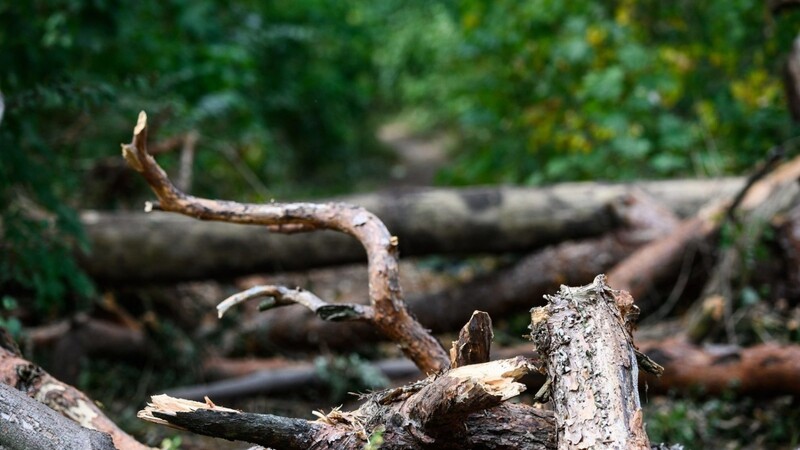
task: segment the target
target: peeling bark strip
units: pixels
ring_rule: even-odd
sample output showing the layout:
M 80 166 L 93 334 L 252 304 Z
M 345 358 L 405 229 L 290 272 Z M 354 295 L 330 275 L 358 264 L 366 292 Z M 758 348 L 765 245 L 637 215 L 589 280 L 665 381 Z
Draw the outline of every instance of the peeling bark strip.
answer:
M 143 176 L 160 201 L 158 205 L 147 204 L 146 210 L 154 208 L 175 212 L 200 219 L 245 224 L 265 225 L 272 232 L 289 233 L 328 229 L 351 235 L 361 242 L 367 253 L 369 269 L 369 291 L 373 312 L 369 320 L 382 334 L 399 345 L 406 356 L 413 360 L 424 373 L 441 372 L 449 366 L 448 354 L 441 345 L 409 312 L 403 299 L 399 281 L 398 258 L 398 241 L 378 218 L 364 208 L 342 203 L 328 203 L 324 204 L 298 203 L 245 204 L 228 201 L 212 200 L 190 196 L 180 191 L 171 183 L 166 174 L 147 151 L 147 117 L 143 110 L 139 115 L 131 144 L 122 144 L 122 153 L 129 165 Z
M 555 449 L 555 439 L 552 413 L 525 405 L 504 403 L 508 399 L 516 396 L 526 388 L 517 381 L 533 368 L 525 357 L 515 358 L 461 367 L 413 384 L 368 395 L 360 408 L 346 413 L 336 409 L 326 414 L 315 412 L 319 419 L 315 421 L 241 412 L 216 406 L 208 400 L 204 403 L 172 398 L 164 395 L 152 397 L 152 402 L 137 415 L 142 419 L 224 439 L 239 440 L 282 449 L 362 449 L 374 433 L 381 433 L 383 438 L 382 450 L 449 449 L 479 448 L 492 449 Z
M 612 448 L 617 449 L 649 449 L 649 441 L 643 427 L 642 412 L 637 388 L 638 368 L 627 319 L 634 316 L 630 310 L 621 311 L 619 306 L 631 308 L 625 293 L 611 290 L 605 283 L 605 276 L 599 274 L 592 284 L 580 287 L 563 286 L 557 295 L 548 297 L 548 305 L 532 309 L 531 336 L 545 362 L 557 423 L 558 449 Z

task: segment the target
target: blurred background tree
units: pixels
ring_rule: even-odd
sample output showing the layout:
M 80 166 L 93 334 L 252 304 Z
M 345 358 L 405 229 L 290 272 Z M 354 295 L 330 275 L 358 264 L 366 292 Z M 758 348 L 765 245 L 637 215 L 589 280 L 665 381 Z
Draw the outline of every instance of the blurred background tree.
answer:
M 742 173 L 771 147 L 798 132 L 785 110 L 779 69 L 798 29 L 796 12 L 773 19 L 763 3 L 754 0 L 662 3 L 649 0 L 600 2 L 446 0 L 439 2 L 346 0 L 241 1 L 185 0 L 114 2 L 102 0 L 33 0 L 26 2 L 0 2 L 0 86 L 7 106 L 0 130 L 3 255 L 0 259 L 0 282 L 5 293 L 33 292 L 40 312 L 50 316 L 92 297 L 91 284 L 72 259 L 74 246 L 84 243 L 75 210 L 135 206 L 146 194 L 143 184 L 124 170 L 114 143 L 128 140 L 131 122 L 139 110 L 146 109 L 157 127 L 150 138 L 155 142 L 193 130 L 200 132 L 193 193 L 252 201 L 331 194 L 374 187 L 388 172 L 390 156 L 375 140 L 376 127 L 388 120 L 403 120 L 422 130 L 443 130 L 456 136 L 451 165 L 439 175 L 444 184 L 501 183 L 537 184 L 565 180 L 654 178 Z M 167 169 L 177 166 L 177 154 L 160 158 Z

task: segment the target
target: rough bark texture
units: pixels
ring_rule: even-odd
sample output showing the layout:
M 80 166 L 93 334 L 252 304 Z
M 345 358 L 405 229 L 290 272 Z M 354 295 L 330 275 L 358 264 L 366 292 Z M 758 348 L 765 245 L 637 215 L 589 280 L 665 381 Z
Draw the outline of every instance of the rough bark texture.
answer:
M 728 197 L 743 185 L 743 180 L 735 178 L 713 180 L 681 180 L 625 184 L 567 183 L 545 188 L 520 188 L 506 187 L 451 189 L 425 189 L 346 197 L 343 201 L 361 206 L 379 216 L 399 239 L 399 249 L 405 256 L 450 253 L 520 252 L 566 240 L 598 235 L 610 230 L 617 223 L 606 204 L 627 194 L 635 187 L 640 188 L 682 215 L 693 215 L 701 205 L 717 197 Z M 94 249 L 92 254 L 82 258 L 84 266 L 93 277 L 115 282 L 165 281 L 214 278 L 257 273 L 304 269 L 365 260 L 364 250 L 353 240 L 333 232 L 321 232 L 310 235 L 279 236 L 260 227 L 243 227 L 232 224 L 194 221 L 188 218 L 162 213 L 118 213 L 84 212 L 82 221 Z
M 361 207 L 340 203 L 317 204 L 305 203 L 279 204 L 246 204 L 205 199 L 187 195 L 175 188 L 151 155 L 147 153 L 147 120 L 145 112 L 141 112 L 134 130 L 132 144 L 123 144 L 123 155 L 131 167 L 143 176 L 160 201 L 159 208 L 204 220 L 224 221 L 234 223 L 263 225 L 276 232 L 291 233 L 324 229 L 339 231 L 356 238 L 365 248 L 368 260 L 369 280 L 369 294 L 373 312 L 370 323 L 386 337 L 399 345 L 406 356 L 411 359 L 426 373 L 441 372 L 449 366 L 449 357 L 441 344 L 411 316 L 404 303 L 399 282 L 397 237 L 391 235 L 381 221 L 373 214 Z
M 150 448 L 143 445 L 124 432 L 105 415 L 94 402 L 81 392 L 73 387 L 63 383 L 51 376 L 39 367 L 29 362 L 5 348 L 0 348 L 0 383 L 11 386 L 26 393 L 30 397 L 40 402 L 84 427 L 104 432 L 110 434 L 117 449 L 122 450 L 142 450 Z
M 594 448 L 613 448 L 642 449 L 649 448 L 649 442 L 643 426 L 643 419 L 637 386 L 638 374 L 637 359 L 629 330 L 630 325 L 627 312 L 622 312 L 617 303 L 617 298 L 628 294 L 610 290 L 605 283 L 605 277 L 601 275 L 592 284 L 581 287 L 562 287 L 558 294 L 548 298 L 548 305 L 532 309 L 531 335 L 545 363 L 550 385 L 550 393 L 556 416 L 559 449 Z
M 233 411 L 208 403 L 191 402 L 157 395 L 148 407 L 138 415 L 144 419 L 222 438 L 244 440 L 266 446 L 289 449 L 362 449 L 372 434 L 379 431 L 384 439 L 381 449 L 452 449 L 475 448 L 498 449 L 555 449 L 554 425 L 551 413 L 523 405 L 511 405 L 502 402 L 519 394 L 525 387 L 517 381 L 533 368 L 526 358 L 519 358 L 461 367 L 411 385 L 370 394 L 358 410 L 350 412 L 334 410 L 314 422 Z
M 0 384 L 0 449 L 17 450 L 61 450 L 65 449 L 78 450 L 115 450 L 114 443 L 108 434 L 82 427 L 72 421 L 30 398 L 23 393 L 5 384 Z

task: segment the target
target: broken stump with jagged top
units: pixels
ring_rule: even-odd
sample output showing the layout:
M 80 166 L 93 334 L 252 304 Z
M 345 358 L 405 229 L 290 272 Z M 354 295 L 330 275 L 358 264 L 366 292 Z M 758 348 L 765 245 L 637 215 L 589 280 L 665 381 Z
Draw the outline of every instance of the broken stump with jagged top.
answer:
M 562 286 L 557 295 L 547 296 L 548 305 L 531 309 L 531 337 L 543 362 L 548 381 L 537 397 L 542 400 L 549 398 L 552 402 L 557 425 L 557 444 L 559 449 L 587 449 L 591 448 L 638 449 L 649 448 L 649 441 L 644 429 L 641 405 L 637 388 L 638 374 L 637 363 L 655 364 L 633 347 L 632 330 L 638 311 L 627 291 L 614 291 L 608 286 L 604 275 L 598 275 L 591 284 L 580 287 Z M 658 371 L 657 365 L 647 369 Z

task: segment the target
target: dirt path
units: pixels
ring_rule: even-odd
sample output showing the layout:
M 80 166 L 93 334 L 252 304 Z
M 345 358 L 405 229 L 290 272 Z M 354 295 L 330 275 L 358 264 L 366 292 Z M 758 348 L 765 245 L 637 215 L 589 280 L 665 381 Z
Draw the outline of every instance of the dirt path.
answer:
M 430 186 L 434 184 L 436 173 L 447 164 L 447 148 L 451 140 L 444 134 L 430 134 L 422 135 L 413 133 L 408 126 L 400 122 L 392 122 L 381 127 L 378 132 L 378 139 L 387 146 L 395 151 L 398 156 L 398 161 L 391 170 L 391 178 L 386 182 L 387 187 L 409 187 Z

